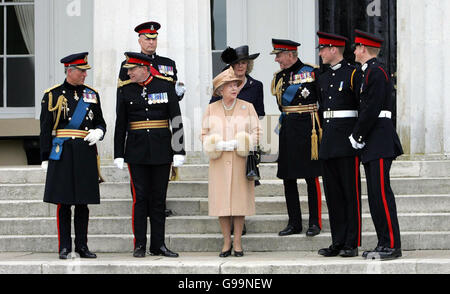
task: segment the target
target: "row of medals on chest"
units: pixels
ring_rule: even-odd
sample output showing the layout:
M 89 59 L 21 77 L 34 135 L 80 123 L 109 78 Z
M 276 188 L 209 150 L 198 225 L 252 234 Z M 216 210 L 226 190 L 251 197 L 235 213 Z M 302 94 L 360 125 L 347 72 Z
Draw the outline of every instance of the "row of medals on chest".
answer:
M 315 81 L 315 76 L 314 72 L 304 72 L 304 73 L 293 75 L 292 73 L 290 79 L 289 84 L 293 85 L 311 83 Z M 309 90 L 305 86 L 301 92 L 302 97 L 306 99 L 311 94 Z M 342 81 L 339 88 L 339 92 L 343 90 L 343 81 Z M 330 85 L 331 89 L 334 85 Z M 335 75 L 333 72 L 333 76 Z
M 66 103 L 64 104 L 63 105 L 63 113 L 65 119 L 67 117 L 70 110 Z M 89 110 L 88 117 L 85 119 L 89 119 L 92 121 L 94 118 L 94 113 L 88 108 L 85 110 Z M 74 91 L 74 97 L 73 95 L 74 100 L 78 102 L 80 98 L 78 95 L 77 91 Z M 89 103 L 91 99 L 87 97 L 83 97 L 84 101 Z M 84 95 L 88 93 L 84 89 L 83 93 Z M 61 93 L 66 94 L 66 92 L 64 89 Z M 71 117 L 69 117 L 69 120 L 71 120 Z
M 155 93 L 147 94 L 147 88 L 145 87 L 143 87 L 143 92 L 142 90 L 141 96 L 146 100 L 149 105 L 156 104 L 161 104 L 168 103 L 168 97 L 167 93 Z M 129 103 L 132 104 L 132 102 Z

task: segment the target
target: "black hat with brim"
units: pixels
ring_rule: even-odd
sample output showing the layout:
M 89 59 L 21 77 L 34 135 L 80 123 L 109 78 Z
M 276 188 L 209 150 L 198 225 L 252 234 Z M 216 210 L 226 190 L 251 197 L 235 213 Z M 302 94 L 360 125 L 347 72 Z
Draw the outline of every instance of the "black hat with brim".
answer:
M 280 39 L 272 39 L 272 43 L 274 50 L 269 54 L 277 54 L 281 52 L 296 51 L 297 51 L 299 46 L 301 46 L 301 44 L 290 40 Z
M 259 57 L 260 53 L 250 54 L 249 53 L 249 47 L 246 45 L 242 46 L 241 46 L 234 49 L 230 47 L 229 47 L 222 52 L 221 58 L 224 63 L 229 64 L 235 64 L 243 60 L 253 60 Z
M 84 53 L 80 53 L 72 54 L 61 59 L 60 62 L 63 63 L 66 68 L 69 67 L 73 67 L 78 69 L 83 70 L 91 69 L 91 67 L 88 63 L 87 57 L 89 53 L 87 52 L 82 52 Z
M 151 66 L 151 62 L 152 62 L 151 58 L 145 54 L 141 53 L 131 52 L 127 52 L 125 53 L 126 59 L 126 63 L 122 67 L 128 69 L 133 68 L 139 66 Z
M 139 34 L 140 35 L 144 34 L 147 38 L 152 39 L 157 38 L 158 34 L 158 32 L 157 32 L 161 27 L 162 26 L 158 23 L 153 21 L 149 22 L 147 22 L 139 25 L 135 28 L 135 32 Z

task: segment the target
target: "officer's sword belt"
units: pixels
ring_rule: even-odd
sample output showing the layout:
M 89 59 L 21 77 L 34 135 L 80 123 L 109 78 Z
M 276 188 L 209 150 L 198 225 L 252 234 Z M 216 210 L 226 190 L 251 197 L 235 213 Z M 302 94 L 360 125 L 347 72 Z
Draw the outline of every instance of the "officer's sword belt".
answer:
M 310 113 L 311 117 L 312 126 L 311 147 L 311 160 L 318 160 L 318 145 L 320 141 L 321 143 L 322 137 L 322 129 L 320 123 L 317 104 L 311 104 L 307 105 L 283 106 L 281 111 L 287 115 L 295 113 L 299 114 L 306 113 Z M 316 122 L 318 126 L 318 136 L 316 129 Z
M 130 122 L 129 127 L 130 130 L 137 130 L 152 129 L 156 129 L 169 128 L 169 121 L 167 120 L 151 120 L 149 121 L 144 121 Z
M 316 104 L 309 104 L 311 105 L 306 105 L 288 106 L 284 106 L 282 107 L 282 111 L 287 114 L 296 113 L 300 114 L 303 113 L 311 113 L 319 111 Z
M 69 138 L 76 139 L 74 138 L 83 139 L 90 133 L 87 131 L 79 130 L 69 129 L 60 129 L 56 130 L 56 138 Z

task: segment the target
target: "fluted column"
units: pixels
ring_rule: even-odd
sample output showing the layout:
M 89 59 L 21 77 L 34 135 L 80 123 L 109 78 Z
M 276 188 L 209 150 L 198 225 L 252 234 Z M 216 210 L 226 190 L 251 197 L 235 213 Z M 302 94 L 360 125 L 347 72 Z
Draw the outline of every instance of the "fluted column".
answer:
M 450 58 L 447 51 L 450 46 L 450 41 L 448 31 L 450 24 L 448 13 L 450 9 L 450 1 L 444 0 L 397 0 L 398 62 L 398 106 L 398 131 L 406 154 L 415 155 L 436 155 L 441 158 L 450 155 L 450 102 L 448 96 L 450 89 L 450 80 L 448 72 L 450 65 Z

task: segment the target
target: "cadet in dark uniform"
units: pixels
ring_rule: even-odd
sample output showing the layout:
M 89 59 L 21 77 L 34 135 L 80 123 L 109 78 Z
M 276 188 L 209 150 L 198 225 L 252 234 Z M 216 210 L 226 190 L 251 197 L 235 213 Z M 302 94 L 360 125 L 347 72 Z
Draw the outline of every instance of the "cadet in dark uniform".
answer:
M 95 254 L 90 252 L 87 246 L 87 240 L 89 213 L 88 204 L 100 204 L 99 185 L 99 175 L 96 143 L 103 138 L 106 131 L 106 124 L 102 114 L 99 94 L 93 89 L 85 85 L 86 70 L 91 68 L 87 63 L 87 52 L 64 57 L 61 61 L 65 66 L 66 78 L 63 84 L 55 86 L 45 92 L 42 102 L 42 108 L 40 118 L 40 141 L 42 168 L 48 168 L 45 189 L 44 202 L 57 204 L 57 221 L 59 258 L 67 259 L 72 250 L 71 229 L 71 206 L 75 205 L 74 225 L 75 231 L 75 251 L 83 258 L 96 258 Z
M 390 170 L 392 161 L 404 152 L 392 121 L 392 111 L 394 102 L 392 98 L 392 85 L 388 75 L 377 59 L 383 40 L 376 36 L 356 29 L 355 50 L 356 61 L 362 64 L 362 82 L 360 88 L 360 101 L 359 117 L 353 130 L 352 134 L 349 138 L 354 148 L 362 149 L 361 158 L 365 171 L 367 182 L 368 195 L 370 210 L 377 234 L 378 240 L 377 246 L 374 250 L 364 252 L 363 257 L 369 259 L 391 259 L 402 256 L 401 247 L 400 232 L 394 194 L 390 186 Z
M 178 255 L 165 247 L 165 204 L 170 170 L 172 161 L 175 168 L 183 165 L 185 158 L 183 128 L 178 98 L 176 94 L 172 83 L 160 76 L 153 76 L 150 70 L 151 58 L 144 54 L 126 52 L 127 61 L 124 66 L 128 71 L 132 83 L 123 86 L 118 89 L 117 104 L 117 114 L 114 139 L 114 157 L 116 166 L 122 169 L 124 161 L 128 163 L 133 201 L 132 220 L 134 238 L 134 257 L 145 257 L 147 234 L 147 217 L 150 217 L 151 230 L 150 253 L 154 255 L 162 255 L 170 257 L 178 257 Z
M 322 228 L 321 213 L 321 195 L 319 179 L 321 172 L 321 166 L 318 157 L 318 148 L 321 132 L 317 103 L 318 97 L 316 82 L 318 70 L 312 66 L 302 63 L 298 57 L 297 48 L 301 44 L 287 40 L 272 39 L 274 49 L 271 54 L 276 54 L 275 61 L 279 63 L 281 70 L 275 74 L 272 83 L 272 93 L 277 99 L 278 106 L 282 114 L 280 118 L 278 170 L 277 177 L 283 179 L 284 183 L 286 201 L 289 218 L 289 222 L 286 228 L 279 232 L 280 236 L 302 233 L 302 221 L 297 183 L 297 179 L 302 178 L 306 180 L 308 192 L 309 217 L 309 228 L 306 235 L 311 236 L 319 234 Z
M 167 78 L 175 84 L 175 89 L 180 101 L 183 99 L 185 90 L 184 84 L 178 81 L 176 64 L 172 59 L 158 55 L 156 53 L 158 39 L 158 31 L 162 26 L 156 22 L 147 22 L 137 26 L 134 31 L 140 35 L 138 41 L 141 48 L 141 53 L 148 55 L 151 59 L 152 75 L 161 75 Z M 122 64 L 119 76 L 119 86 L 130 82 L 129 79 L 126 68 L 123 68 L 125 61 Z
M 358 154 L 347 139 L 352 132 L 358 116 L 359 99 L 357 94 L 360 73 L 344 59 L 343 55 L 348 39 L 342 36 L 322 32 L 318 32 L 319 42 L 319 54 L 324 64 L 330 65 L 329 69 L 319 76 L 318 83 L 320 88 L 319 111 L 323 119 L 323 136 L 320 147 L 319 156 L 323 163 L 323 180 L 328 209 L 332 239 L 332 246 L 319 250 L 319 254 L 329 257 L 334 256 L 353 257 L 358 255 L 358 248 L 361 244 L 361 195 L 360 164 Z

